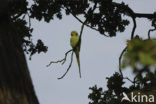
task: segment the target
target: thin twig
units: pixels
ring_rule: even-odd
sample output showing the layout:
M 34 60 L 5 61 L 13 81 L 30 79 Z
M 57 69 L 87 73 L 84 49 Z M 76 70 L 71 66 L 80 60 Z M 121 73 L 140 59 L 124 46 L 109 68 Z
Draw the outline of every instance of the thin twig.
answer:
M 66 8 L 72 15 L 74 17 L 81 23 L 83 24 L 84 22 L 71 12 L 69 8 L 66 7 Z M 85 23 L 84 25 L 96 31 L 100 31 L 98 29 L 91 26 Z M 103 34 L 104 36 L 109 37 L 111 37 L 105 34 Z M 96 6 L 94 6 L 93 11 L 95 10 Z
M 156 29 L 156 28 L 154 29 L 149 29 L 148 34 L 148 39 L 150 39 L 150 32 L 155 31 Z
M 65 53 L 65 57 L 63 59 L 56 61 L 51 61 L 47 66 L 47 67 L 51 65 L 53 63 L 61 63 L 61 61 L 63 65 L 64 64 L 66 60 L 68 53 L 72 51 L 71 58 L 71 61 L 68 67 L 66 72 L 59 78 L 57 79 L 62 79 L 67 73 L 71 67 L 73 60 L 73 55 L 74 51 L 72 50 L 76 50 L 74 49 L 77 48 L 79 46 L 80 46 L 82 34 L 83 33 L 84 25 L 86 24 L 87 20 L 87 18 L 83 23 L 81 27 L 80 36 L 78 44 L 72 49 L 68 51 Z
M 29 13 L 27 11 L 27 13 L 29 20 L 29 29 L 31 29 L 31 19 Z
M 65 53 L 65 57 L 63 59 L 56 61 L 52 61 L 46 66 L 48 67 L 53 63 L 60 63 L 64 64 L 66 60 L 67 56 L 69 52 L 73 51 L 73 49 L 70 50 Z
M 136 84 L 137 75 L 136 75 L 133 80 L 134 84 L 134 88 Z
M 72 64 L 73 60 L 73 50 L 71 56 L 71 61 L 69 66 L 64 74 L 59 78 L 57 79 L 62 79 L 67 73 L 69 70 Z
M 137 18 L 133 17 L 132 16 L 133 24 L 134 25 L 131 33 L 131 39 L 135 38 L 134 37 L 135 30 L 137 25 L 136 24 L 136 19 Z
M 68 68 L 67 67 L 67 71 L 59 78 L 57 79 L 61 79 L 66 75 L 70 68 L 72 64 L 73 59 L 73 55 L 74 51 L 72 50 L 76 50 L 74 49 L 77 48 L 79 45 L 80 47 L 82 33 L 83 33 L 84 26 L 87 20 L 87 18 L 83 23 L 81 27 L 80 36 L 78 37 L 80 37 L 78 42 L 76 46 L 71 50 L 70 51 L 72 51 L 71 58 L 71 61 Z M 69 51 L 68 51 L 65 55 L 65 58 L 59 61 L 60 62 L 64 62 L 62 64 L 66 61 L 66 57 Z
M 82 46 L 80 46 L 82 34 L 83 33 L 84 25 L 86 24 L 87 20 L 87 18 L 83 23 L 81 27 L 80 35 L 79 36 L 79 41 L 77 45 L 75 46 L 73 50 L 75 50 L 75 48 L 79 46 L 80 47 Z
M 63 65 L 64 64 L 66 60 L 68 53 L 72 51 L 71 57 L 71 61 L 68 67 L 66 72 L 59 78 L 57 79 L 62 79 L 67 73 L 71 67 L 73 60 L 73 55 L 75 48 L 78 48 L 76 47 L 80 46 L 82 34 L 83 33 L 84 25 L 86 24 L 87 20 L 87 18 L 82 24 L 80 33 L 80 37 L 78 42 L 76 46 L 72 49 L 68 51 L 65 53 L 65 57 L 63 59 L 56 61 L 51 61 L 47 66 L 47 67 L 51 65 L 53 63 L 61 63 L 61 61 Z
M 119 59 L 119 69 L 120 73 L 122 76 L 123 78 L 123 75 L 121 69 L 121 60 L 124 53 L 127 49 L 127 46 L 126 46 L 121 53 Z
M 125 79 L 126 79 L 130 81 L 132 83 L 136 83 L 127 77 L 122 78 Z

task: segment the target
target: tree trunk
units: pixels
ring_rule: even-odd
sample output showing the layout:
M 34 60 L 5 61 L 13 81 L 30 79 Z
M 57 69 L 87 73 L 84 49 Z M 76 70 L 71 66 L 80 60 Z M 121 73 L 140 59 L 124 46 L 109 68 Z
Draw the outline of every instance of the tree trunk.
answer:
M 10 30 L 7 22 L 2 22 L 1 20 L 0 25 L 0 104 L 39 104 L 39 103 L 35 94 L 30 75 L 27 65 L 24 53 L 22 49 L 21 45 L 18 45 L 16 40 L 15 35 L 11 29 Z

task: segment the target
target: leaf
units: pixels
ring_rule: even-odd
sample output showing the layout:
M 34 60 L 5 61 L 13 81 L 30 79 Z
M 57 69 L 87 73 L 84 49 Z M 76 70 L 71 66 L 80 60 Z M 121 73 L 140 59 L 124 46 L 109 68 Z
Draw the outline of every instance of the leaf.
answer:
M 133 68 L 135 67 L 136 68 L 140 68 L 137 66 L 152 66 L 156 65 L 156 39 L 151 39 L 143 40 L 138 37 L 135 38 L 127 41 L 127 50 L 124 56 L 124 58 L 122 62 L 122 68 L 128 67 L 129 66 Z

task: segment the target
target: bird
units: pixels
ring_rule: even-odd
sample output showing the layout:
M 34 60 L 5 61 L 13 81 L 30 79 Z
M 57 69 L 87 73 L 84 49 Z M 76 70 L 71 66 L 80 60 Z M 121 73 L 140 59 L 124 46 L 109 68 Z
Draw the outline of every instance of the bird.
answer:
M 79 40 L 80 38 L 77 31 L 74 30 L 72 31 L 71 32 L 70 44 L 73 49 L 74 53 L 75 53 L 78 65 L 79 69 L 79 75 L 81 79 L 81 75 L 80 64 L 80 60 L 79 56 L 81 43 L 81 40 Z

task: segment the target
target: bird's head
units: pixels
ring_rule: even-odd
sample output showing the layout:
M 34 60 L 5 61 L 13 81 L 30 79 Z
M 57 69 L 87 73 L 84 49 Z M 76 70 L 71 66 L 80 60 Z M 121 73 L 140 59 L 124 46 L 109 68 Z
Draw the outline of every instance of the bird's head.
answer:
M 72 31 L 71 34 L 71 36 L 78 36 L 78 35 L 77 31 Z

